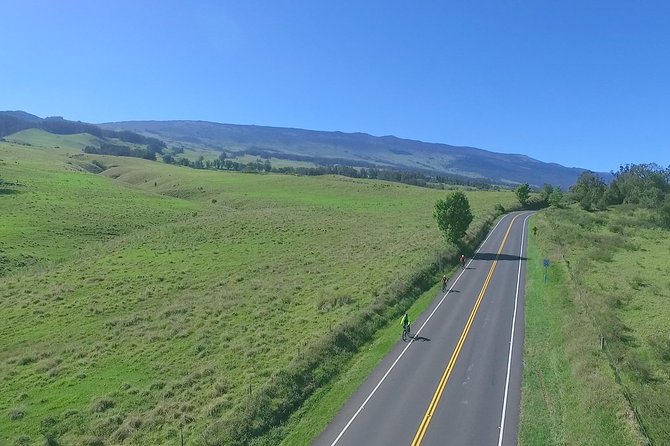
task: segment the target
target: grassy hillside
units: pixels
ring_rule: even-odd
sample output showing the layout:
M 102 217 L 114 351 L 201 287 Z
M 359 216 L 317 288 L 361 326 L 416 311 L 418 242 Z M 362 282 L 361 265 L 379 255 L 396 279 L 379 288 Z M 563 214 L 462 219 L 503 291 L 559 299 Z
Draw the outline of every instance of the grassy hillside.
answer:
M 644 444 L 648 439 L 654 444 L 670 444 L 670 432 L 667 421 L 670 417 L 670 265 L 667 257 L 670 247 L 668 232 L 652 227 L 648 211 L 619 207 L 603 213 L 592 214 L 576 209 L 552 210 L 537 214 L 530 226 L 537 226 L 537 236 L 531 235 L 529 273 L 526 303 L 526 338 L 521 430 L 521 442 L 525 445 L 568 444 Z M 547 283 L 543 283 L 542 258 L 551 259 Z
M 472 179 L 483 179 L 498 184 L 515 185 L 527 182 L 531 185 L 540 188 L 545 183 L 559 185 L 565 189 L 576 181 L 582 170 L 539 161 L 523 155 L 497 153 L 475 148 L 455 146 L 404 139 L 391 136 L 378 137 L 362 133 L 331 132 L 249 125 L 238 125 L 199 121 L 129 121 L 101 124 L 102 129 L 126 129 L 165 140 L 172 146 L 188 149 L 221 152 L 267 156 L 279 159 L 294 159 L 298 155 L 300 160 L 323 165 L 339 164 L 363 167 L 373 167 L 417 171 L 431 174 L 454 175 Z
M 20 144 L 33 145 L 39 148 L 48 148 L 53 149 L 66 148 L 73 152 L 81 152 L 86 146 L 99 144 L 100 138 L 86 133 L 69 135 L 60 135 L 49 133 L 43 130 L 37 129 L 26 129 L 8 136 L 4 139 L 10 142 L 14 142 Z M 57 152 L 62 153 L 62 151 Z
M 45 438 L 64 444 L 175 444 L 183 431 L 186 445 L 206 442 L 207 427 L 234 414 L 280 373 L 346 322 L 375 305 L 383 296 L 406 286 L 445 247 L 431 216 L 433 203 L 445 193 L 397 184 L 332 177 L 295 177 L 283 175 L 253 175 L 193 170 L 138 159 L 74 154 L 77 145 L 53 140 L 37 141 L 33 138 L 30 146 L 0 141 L 0 176 L 8 185 L 0 196 L 0 303 L 4 309 L 0 324 L 0 443 L 42 444 Z M 509 207 L 515 200 L 511 192 L 468 192 L 478 222 L 485 220 L 497 202 Z

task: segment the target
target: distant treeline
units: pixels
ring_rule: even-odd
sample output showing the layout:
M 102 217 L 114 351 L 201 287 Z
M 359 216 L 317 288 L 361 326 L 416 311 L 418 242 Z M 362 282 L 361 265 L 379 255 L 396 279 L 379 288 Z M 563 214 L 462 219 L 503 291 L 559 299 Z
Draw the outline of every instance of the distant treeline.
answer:
M 608 185 L 602 179 L 592 172 L 584 172 L 570 190 L 572 198 L 585 210 L 605 210 L 610 205 L 616 205 L 625 204 L 655 210 L 657 220 L 663 227 L 670 228 L 670 167 L 664 168 L 652 163 L 653 164 L 629 164 L 621 166 L 617 172 L 613 172 L 614 180 Z
M 279 158 L 284 160 L 310 162 L 320 166 L 324 166 L 347 165 L 355 167 L 375 168 L 377 165 L 373 163 L 364 161 L 341 158 L 334 158 L 318 157 L 277 152 L 255 147 L 236 152 L 236 155 L 240 156 L 245 155 L 256 156 L 268 160 L 271 158 Z
M 34 128 L 40 129 L 55 134 L 69 134 L 88 133 L 94 136 L 103 137 L 103 130 L 99 127 L 93 124 L 86 123 L 79 121 L 74 121 L 66 120 L 61 117 L 50 117 L 43 119 L 35 117 L 35 119 L 23 119 L 18 116 L 14 116 L 3 113 L 0 117 L 0 136 L 5 136 L 23 130 Z
M 403 183 L 423 187 L 440 187 L 444 184 L 467 186 L 485 190 L 498 187 L 484 181 L 458 176 L 430 175 L 421 172 L 397 169 L 370 167 L 354 167 L 347 165 L 324 165 L 313 167 L 273 167 L 269 160 L 242 163 L 226 158 L 225 151 L 215 160 L 206 160 L 201 155 L 196 161 L 191 161 L 185 158 L 174 158 L 171 154 L 163 155 L 163 161 L 169 164 L 175 164 L 198 169 L 209 169 L 234 171 L 254 173 L 265 172 L 271 172 L 283 174 L 308 176 L 331 175 L 339 175 L 353 178 L 374 179 Z M 314 158 L 308 159 L 314 163 Z M 244 152 L 249 154 L 249 150 Z
M 125 130 L 119 131 L 103 129 L 93 124 L 77 121 L 66 120 L 61 117 L 48 117 L 44 119 L 26 114 L 27 118 L 6 113 L 0 113 L 0 137 L 15 133 L 19 131 L 34 128 L 40 129 L 50 133 L 64 135 L 87 133 L 102 139 L 113 138 L 129 143 L 147 146 L 145 151 L 132 149 L 125 146 L 121 146 L 110 143 L 103 143 L 100 148 L 87 147 L 89 153 L 100 153 L 125 156 L 131 156 L 150 157 L 150 153 L 161 153 L 167 147 L 165 143 L 157 138 L 147 137 L 131 131 Z
M 319 167 L 305 168 L 286 167 L 282 168 L 274 168 L 273 172 L 302 175 L 317 175 L 334 174 L 357 178 L 377 179 L 415 185 L 425 187 L 437 183 L 469 186 L 484 189 L 489 189 L 493 187 L 488 180 L 476 179 L 458 175 L 448 175 L 431 173 L 428 169 L 424 171 L 409 170 L 398 166 L 391 166 L 387 168 L 381 168 L 376 164 L 370 162 L 340 158 L 331 158 L 281 153 L 260 148 L 249 148 L 235 154 L 240 155 L 247 155 L 258 156 L 267 160 L 273 157 L 287 160 L 309 162 L 317 165 Z
M 147 147 L 137 148 L 133 148 L 123 145 L 111 143 L 101 143 L 100 147 L 87 145 L 84 149 L 84 153 L 134 157 L 136 157 L 151 160 L 157 160 L 157 153 L 162 153 L 162 149 L 154 145 L 148 145 Z

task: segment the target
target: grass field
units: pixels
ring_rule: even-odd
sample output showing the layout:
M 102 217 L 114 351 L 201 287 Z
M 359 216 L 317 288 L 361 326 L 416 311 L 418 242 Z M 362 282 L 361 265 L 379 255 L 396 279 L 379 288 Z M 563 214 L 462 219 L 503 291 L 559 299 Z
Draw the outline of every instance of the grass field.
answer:
M 10 185 L 0 197 L 0 303 L 4 311 L 0 324 L 0 444 L 43 444 L 46 438 L 54 444 L 176 444 L 183 432 L 185 444 L 217 444 L 207 433 L 209 425 L 232 416 L 280 373 L 333 332 L 372 306 L 390 290 L 402 288 L 446 247 L 431 216 L 433 203 L 445 193 L 398 184 L 336 177 L 303 177 L 243 174 L 196 170 L 137 159 L 81 155 L 62 138 L 56 143 L 42 135 L 32 139 L 23 135 L 22 144 L 0 142 L 0 178 Z M 508 207 L 517 200 L 510 192 L 467 192 L 479 223 L 492 214 L 495 203 Z
M 623 208 L 592 214 L 576 209 L 550 210 L 537 214 L 530 225 L 538 228 L 536 237 L 531 234 L 526 311 L 525 365 L 522 404 L 521 441 L 523 445 L 569 444 L 645 444 L 648 440 L 653 444 L 670 444 L 670 432 L 667 421 L 670 417 L 670 319 L 670 263 L 667 258 L 670 243 L 667 232 L 651 227 L 648 211 Z M 543 283 L 542 258 L 551 260 L 547 283 Z

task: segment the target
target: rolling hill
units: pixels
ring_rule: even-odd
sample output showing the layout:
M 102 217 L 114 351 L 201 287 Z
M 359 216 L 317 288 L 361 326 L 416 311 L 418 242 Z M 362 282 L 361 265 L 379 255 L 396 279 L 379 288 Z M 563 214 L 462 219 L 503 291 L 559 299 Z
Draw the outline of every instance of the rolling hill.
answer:
M 60 117 L 43 118 L 21 111 L 0 111 L 0 138 L 28 129 L 36 128 L 50 133 L 61 134 L 87 133 L 100 138 L 99 147 L 91 149 L 97 153 L 138 156 L 152 159 L 168 144 L 179 152 L 188 150 L 192 157 L 209 154 L 214 159 L 221 151 L 232 157 L 259 157 L 284 162 L 304 162 L 322 166 L 334 165 L 416 172 L 431 176 L 441 176 L 513 187 L 526 182 L 537 189 L 546 183 L 567 188 L 575 182 L 584 169 L 543 162 L 520 154 L 503 154 L 476 148 L 418 141 L 389 136 L 378 137 L 363 133 L 331 132 L 249 125 L 238 125 L 199 121 L 130 121 L 96 124 L 66 120 Z M 610 174 L 600 174 L 608 181 Z
M 437 175 L 442 174 L 489 180 L 494 183 L 512 186 L 526 182 L 535 187 L 548 183 L 566 188 L 573 184 L 585 169 L 565 167 L 558 164 L 542 162 L 523 155 L 497 153 L 476 148 L 424 142 L 388 136 L 378 137 L 363 133 L 331 132 L 249 125 L 237 125 L 200 121 L 128 121 L 100 124 L 103 129 L 128 130 L 162 139 L 173 145 L 177 145 L 186 149 L 209 150 L 243 153 L 260 156 L 312 161 L 318 164 L 347 164 L 358 167 L 385 167 L 403 170 L 411 170 Z

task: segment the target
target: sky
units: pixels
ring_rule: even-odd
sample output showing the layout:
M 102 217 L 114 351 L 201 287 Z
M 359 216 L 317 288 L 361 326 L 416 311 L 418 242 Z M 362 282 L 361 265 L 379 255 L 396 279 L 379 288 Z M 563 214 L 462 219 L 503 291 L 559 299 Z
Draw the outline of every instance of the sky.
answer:
M 476 147 L 497 152 L 524 154 L 542 161 L 606 172 L 628 163 L 656 162 L 664 167 L 670 165 L 670 1 L 515 0 L 469 1 L 338 1 L 328 0 L 148 1 L 0 0 L 0 110 L 23 110 L 42 117 L 55 116 L 95 123 L 129 120 L 165 120 L 182 119 L 388 135 L 424 141 Z

